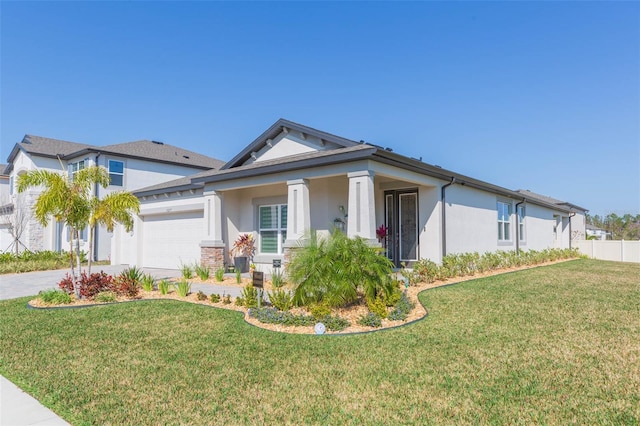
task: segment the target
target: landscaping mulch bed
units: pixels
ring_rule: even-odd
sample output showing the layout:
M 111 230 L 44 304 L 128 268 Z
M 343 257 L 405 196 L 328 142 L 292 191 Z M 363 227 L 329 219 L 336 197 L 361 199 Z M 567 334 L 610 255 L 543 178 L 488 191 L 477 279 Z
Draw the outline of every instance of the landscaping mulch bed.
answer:
M 406 290 L 408 297 L 416 305 L 405 321 L 393 321 L 386 319 L 382 319 L 382 326 L 377 328 L 362 326 L 357 323 L 358 319 L 369 312 L 365 302 L 359 304 L 332 310 L 332 315 L 341 317 L 349 321 L 351 325 L 341 331 L 326 331 L 326 334 L 346 334 L 376 331 L 401 326 L 422 319 L 427 315 L 427 311 L 418 299 L 418 294 L 422 291 L 475 279 L 569 261 L 575 259 L 570 259 L 543 263 L 532 266 L 524 266 L 499 270 L 485 273 L 462 277 L 457 277 L 447 280 L 430 283 L 421 283 L 409 286 Z M 225 304 L 222 300 L 216 303 L 212 303 L 209 298 L 202 300 L 197 300 L 197 294 L 193 292 L 185 297 L 181 297 L 173 290 L 163 296 L 156 290 L 149 292 L 142 290 L 135 299 L 121 297 L 117 298 L 115 303 L 139 300 L 176 300 L 243 312 L 245 321 L 260 328 L 278 332 L 298 334 L 314 334 L 314 328 L 307 326 L 288 326 L 277 324 L 265 324 L 249 316 L 247 307 L 235 305 L 234 301 Z M 31 300 L 28 305 L 37 308 L 47 308 L 70 307 L 95 306 L 112 303 L 102 303 L 86 299 L 76 300 L 72 295 L 73 303 L 62 305 L 46 305 L 38 298 Z M 251 283 L 250 279 L 244 277 L 242 285 L 237 283 L 235 277 L 225 277 L 224 281 L 220 282 L 213 279 L 203 281 L 198 278 L 188 280 L 193 283 L 227 286 L 235 286 L 241 288 Z M 290 310 L 294 314 L 309 314 L 304 308 L 294 308 Z M 265 281 L 265 291 L 270 291 L 273 287 L 269 281 Z

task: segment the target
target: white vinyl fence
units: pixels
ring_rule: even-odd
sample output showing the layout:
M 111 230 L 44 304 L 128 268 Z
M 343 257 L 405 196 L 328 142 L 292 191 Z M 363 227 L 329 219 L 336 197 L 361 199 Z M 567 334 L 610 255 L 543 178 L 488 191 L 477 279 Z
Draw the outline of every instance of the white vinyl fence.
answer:
M 612 241 L 590 240 L 582 240 L 578 241 L 572 241 L 572 246 L 576 248 L 583 254 L 595 259 L 615 261 L 630 262 L 640 263 L 640 241 L 626 241 L 622 240 Z

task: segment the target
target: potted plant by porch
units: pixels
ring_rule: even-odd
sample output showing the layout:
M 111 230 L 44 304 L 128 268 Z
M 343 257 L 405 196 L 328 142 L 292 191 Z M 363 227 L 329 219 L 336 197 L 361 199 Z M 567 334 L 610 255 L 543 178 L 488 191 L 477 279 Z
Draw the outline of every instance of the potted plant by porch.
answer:
M 244 272 L 248 272 L 248 268 L 255 252 L 255 241 L 253 238 L 252 234 L 240 234 L 234 243 L 231 253 L 234 255 L 234 266 L 236 271 Z

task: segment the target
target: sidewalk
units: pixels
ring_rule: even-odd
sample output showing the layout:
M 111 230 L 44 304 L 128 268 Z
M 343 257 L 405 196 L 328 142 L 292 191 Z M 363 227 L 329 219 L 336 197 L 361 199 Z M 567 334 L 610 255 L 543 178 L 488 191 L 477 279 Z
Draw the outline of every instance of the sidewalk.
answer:
M 68 423 L 38 402 L 37 400 L 26 393 L 2 376 L 0 376 L 0 425 L 5 426 L 26 426 L 30 425 L 49 426 L 57 426 L 70 425 Z

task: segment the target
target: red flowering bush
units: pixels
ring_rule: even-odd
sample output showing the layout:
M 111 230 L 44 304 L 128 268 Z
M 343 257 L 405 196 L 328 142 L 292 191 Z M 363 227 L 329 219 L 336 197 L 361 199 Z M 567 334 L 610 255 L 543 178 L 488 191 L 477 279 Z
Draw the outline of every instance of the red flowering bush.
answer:
M 91 299 L 99 293 L 107 291 L 114 291 L 114 287 L 113 277 L 102 271 L 99 273 L 93 273 L 89 275 L 85 272 L 81 273 L 79 281 L 79 292 L 81 297 Z M 69 294 L 73 294 L 73 279 L 68 273 L 60 282 L 57 286 Z

